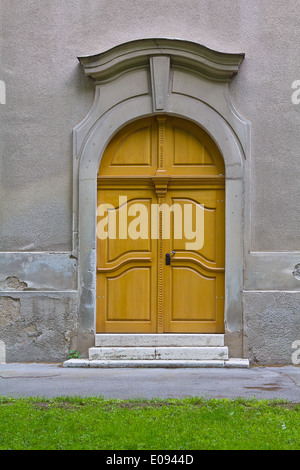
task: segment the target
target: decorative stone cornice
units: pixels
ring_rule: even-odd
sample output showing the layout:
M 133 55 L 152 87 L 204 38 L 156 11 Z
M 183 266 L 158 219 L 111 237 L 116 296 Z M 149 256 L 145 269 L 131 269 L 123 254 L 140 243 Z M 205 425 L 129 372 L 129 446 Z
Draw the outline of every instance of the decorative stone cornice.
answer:
M 200 44 L 184 40 L 160 38 L 161 39 L 142 39 L 129 42 L 119 45 L 109 50 L 96 55 L 81 57 L 78 58 L 84 68 L 85 74 L 98 82 L 109 80 L 125 71 L 135 68 L 146 66 L 150 66 L 150 61 L 153 57 L 162 56 L 170 58 L 171 67 L 187 69 L 192 70 L 204 76 L 210 80 L 222 82 L 229 82 L 235 73 L 237 73 L 244 58 L 244 53 L 229 53 L 219 52 L 208 48 Z

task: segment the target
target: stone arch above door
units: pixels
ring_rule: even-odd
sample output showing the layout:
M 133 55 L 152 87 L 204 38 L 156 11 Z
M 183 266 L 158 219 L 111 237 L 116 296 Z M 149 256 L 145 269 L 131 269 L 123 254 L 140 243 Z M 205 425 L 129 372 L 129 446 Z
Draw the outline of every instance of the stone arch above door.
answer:
M 245 55 L 217 52 L 195 43 L 171 39 L 142 39 L 120 45 L 97 55 L 78 58 L 86 75 L 93 80 L 95 87 L 94 102 L 88 115 L 74 130 L 74 172 L 73 203 L 74 221 L 73 232 L 74 238 L 73 253 L 79 259 L 78 287 L 80 299 L 80 312 L 78 338 L 79 349 L 84 350 L 93 345 L 95 329 L 96 263 L 96 197 L 97 175 L 101 159 L 107 144 L 124 125 L 138 119 L 160 113 L 184 118 L 193 122 L 204 129 L 212 138 L 222 154 L 225 164 L 226 188 L 226 235 L 225 326 L 228 334 L 240 333 L 243 328 L 242 322 L 243 256 L 244 243 L 243 222 L 245 208 L 244 199 L 244 181 L 245 163 L 249 150 L 250 124 L 235 109 L 230 98 L 229 83 L 237 73 Z

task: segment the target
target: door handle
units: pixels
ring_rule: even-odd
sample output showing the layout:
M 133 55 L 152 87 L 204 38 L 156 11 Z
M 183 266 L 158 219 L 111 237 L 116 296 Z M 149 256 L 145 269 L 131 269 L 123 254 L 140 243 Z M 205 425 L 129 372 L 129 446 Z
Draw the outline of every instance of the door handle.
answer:
M 166 266 L 170 266 L 171 264 L 171 257 L 175 255 L 177 253 L 174 251 L 170 252 L 172 253 L 167 253 L 166 256 Z

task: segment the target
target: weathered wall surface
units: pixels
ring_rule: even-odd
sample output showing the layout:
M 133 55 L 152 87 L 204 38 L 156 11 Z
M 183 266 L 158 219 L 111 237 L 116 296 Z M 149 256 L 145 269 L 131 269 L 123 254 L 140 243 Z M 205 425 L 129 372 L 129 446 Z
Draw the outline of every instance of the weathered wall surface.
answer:
M 6 85 L 6 104 L 0 107 L 0 178 L 0 339 L 6 343 L 6 361 L 29 360 L 61 360 L 75 343 L 78 309 L 77 262 L 72 256 L 72 193 L 73 183 L 72 130 L 87 114 L 92 104 L 94 91 L 91 81 L 85 77 L 76 57 L 95 54 L 124 42 L 142 38 L 161 37 L 176 38 L 193 41 L 223 52 L 245 52 L 246 58 L 238 75 L 231 84 L 231 96 L 237 110 L 251 122 L 251 150 L 247 162 L 247 180 L 245 184 L 246 210 L 244 301 L 245 334 L 251 357 L 259 363 L 291 362 L 292 342 L 300 337 L 299 325 L 300 307 L 299 295 L 300 283 L 292 274 L 295 264 L 300 262 L 300 214 L 299 210 L 300 190 L 299 140 L 300 106 L 291 102 L 292 83 L 300 78 L 298 52 L 300 34 L 297 1 L 237 0 L 125 0 L 0 0 L 1 23 L 0 78 Z M 264 344 L 260 335 L 265 330 Z
M 300 321 L 299 309 L 300 301 L 300 296 L 299 292 L 276 292 L 245 292 L 243 297 L 244 309 L 244 313 L 246 320 L 245 330 L 248 340 L 248 356 L 252 364 L 283 364 L 291 362 L 291 355 L 295 351 L 293 343 L 299 341 Z
M 298 132 L 300 120 L 299 108 L 291 103 L 291 83 L 298 78 L 297 45 L 299 41 L 298 2 L 255 0 L 248 2 L 241 0 L 205 0 L 200 2 L 195 0 L 125 0 L 87 0 L 1 0 L 2 37 L 1 58 L 1 78 L 7 85 L 7 104 L 1 112 L 2 182 L 6 203 L 2 209 L 4 213 L 1 241 L 2 250 L 67 251 L 71 249 L 71 218 L 72 212 L 70 192 L 72 173 L 72 128 L 86 116 L 92 102 L 93 90 L 83 74 L 75 57 L 98 53 L 123 42 L 144 37 L 166 37 L 190 40 L 224 52 L 245 52 L 247 58 L 239 75 L 232 86 L 232 95 L 237 109 L 252 122 L 252 222 L 251 229 L 253 251 L 299 251 L 299 212 L 296 207 L 299 197 Z M 270 183 L 274 189 L 270 198 Z M 289 180 L 293 172 L 294 183 Z
M 77 297 L 75 294 L 43 293 L 22 295 L 12 292 L 11 295 L 7 294 L 0 297 L 0 325 L 1 337 L 5 344 L 6 348 L 6 362 L 30 362 L 34 361 L 41 362 L 58 362 L 67 357 L 70 350 L 76 347 L 77 303 Z

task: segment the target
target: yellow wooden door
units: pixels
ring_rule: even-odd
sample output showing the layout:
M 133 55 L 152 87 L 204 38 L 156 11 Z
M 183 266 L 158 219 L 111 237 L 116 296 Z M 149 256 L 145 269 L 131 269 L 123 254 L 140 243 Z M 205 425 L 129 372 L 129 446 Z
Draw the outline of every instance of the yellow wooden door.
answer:
M 202 332 L 211 333 L 222 332 L 224 328 L 223 312 L 224 308 L 224 249 L 219 239 L 224 239 L 224 191 L 216 189 L 201 189 L 181 188 L 168 191 L 166 201 L 168 206 L 181 208 L 181 212 L 177 210 L 177 222 L 175 210 L 172 220 L 171 236 L 165 240 L 165 251 L 172 254 L 170 265 L 165 267 L 164 280 L 166 309 L 164 315 L 164 332 Z M 183 220 L 183 229 L 182 238 L 176 238 L 176 229 L 179 225 L 180 216 Z
M 161 332 L 224 332 L 225 207 L 224 192 L 224 166 L 222 158 L 214 142 L 202 129 L 190 122 L 165 116 L 159 116 L 144 119 L 131 124 L 117 134 L 110 143 L 102 159 L 98 176 L 97 273 L 97 332 Z
M 110 237 L 105 238 L 100 232 L 103 228 L 98 225 L 98 255 L 97 270 L 98 274 L 97 291 L 97 331 L 114 332 L 156 332 L 156 303 L 157 281 L 156 267 L 157 261 L 157 242 L 148 237 L 148 233 L 140 233 L 141 237 L 137 239 L 131 228 L 137 228 L 134 232 L 139 233 L 139 227 L 136 226 L 137 214 L 136 210 L 141 204 L 147 214 L 149 224 L 151 206 L 156 199 L 154 189 L 130 189 L 123 187 L 120 194 L 114 189 L 109 189 L 104 186 L 97 192 L 103 208 L 101 212 L 105 217 L 98 217 L 104 223 L 113 221 L 113 230 L 111 230 Z M 109 220 L 107 218 L 107 210 L 104 214 L 105 204 L 110 205 Z M 129 229 L 133 238 L 127 235 Z M 98 215 L 101 215 L 98 208 Z

